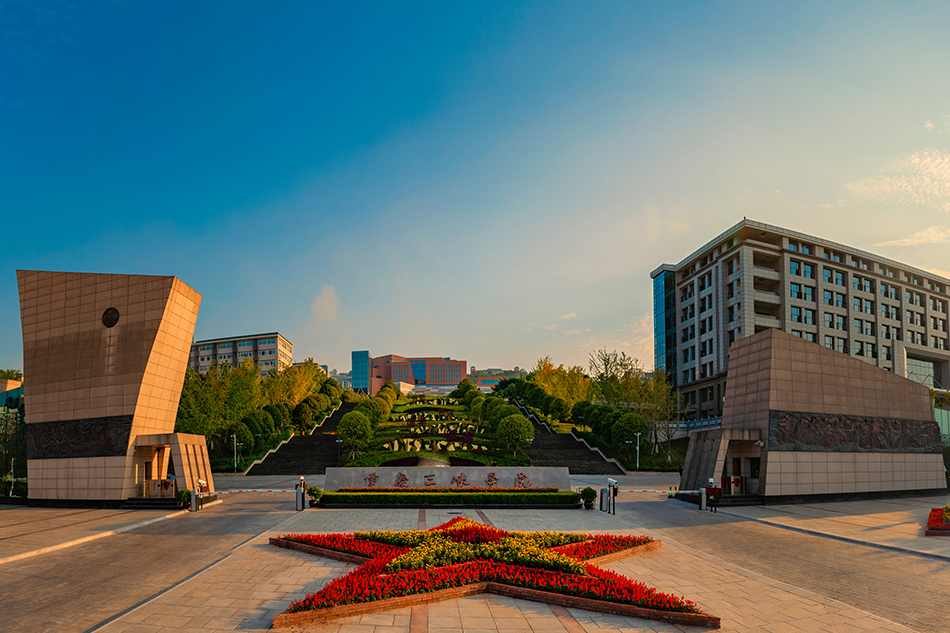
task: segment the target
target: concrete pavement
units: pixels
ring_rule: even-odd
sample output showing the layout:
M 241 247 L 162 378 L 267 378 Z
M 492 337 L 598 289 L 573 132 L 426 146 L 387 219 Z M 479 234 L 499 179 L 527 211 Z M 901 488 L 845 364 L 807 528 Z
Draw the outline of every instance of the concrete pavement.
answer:
M 946 587 L 950 585 L 950 567 L 943 561 L 950 539 L 925 538 L 913 525 L 926 519 L 928 508 L 946 504 L 948 498 L 888 500 L 759 508 L 730 508 L 717 516 L 652 493 L 621 493 L 616 516 L 584 510 L 482 510 L 484 516 L 499 528 L 650 534 L 665 541 L 661 549 L 605 565 L 618 572 L 697 602 L 706 611 L 721 617 L 724 631 L 950 631 L 945 615 Z M 245 631 L 267 630 L 271 618 L 295 599 L 314 591 L 353 566 L 269 546 L 266 539 L 286 532 L 341 532 L 362 529 L 412 529 L 430 527 L 460 515 L 481 521 L 475 510 L 312 510 L 293 512 L 291 494 L 237 493 L 203 517 L 212 520 L 199 539 L 193 536 L 202 514 L 167 520 L 66 550 L 4 565 L 0 609 L 15 616 L 5 622 L 8 630 L 98 630 L 114 632 Z M 496 596 L 475 596 L 441 603 L 338 620 L 304 630 L 340 633 L 474 633 L 478 631 L 569 631 L 682 631 L 699 629 L 562 608 Z M 166 556 L 147 560 L 161 569 L 146 589 L 113 596 L 123 588 L 117 583 L 100 590 L 82 585 L 83 570 L 69 570 L 70 565 L 116 564 L 126 585 L 136 576 L 136 558 L 158 539 Z M 61 530 L 89 530 L 96 525 L 65 527 L 71 516 L 36 513 L 36 517 L 20 514 L 7 527 L 37 525 L 63 526 L 33 535 L 32 547 L 43 545 L 42 533 L 56 539 Z M 85 599 L 65 600 L 56 618 L 35 615 L 45 607 L 28 596 L 61 595 L 65 585 L 49 581 L 60 572 Z M 292 488 L 297 478 L 220 478 L 215 478 L 219 490 L 246 488 Z M 621 476 L 621 489 L 668 486 L 675 473 Z M 22 553 L 27 541 L 0 540 L 0 559 L 15 547 Z M 603 486 L 604 477 L 574 477 L 571 484 Z M 187 547 L 209 555 L 189 565 Z M 320 477 L 307 477 L 308 485 L 321 485 Z M 93 579 L 108 584 L 108 572 Z

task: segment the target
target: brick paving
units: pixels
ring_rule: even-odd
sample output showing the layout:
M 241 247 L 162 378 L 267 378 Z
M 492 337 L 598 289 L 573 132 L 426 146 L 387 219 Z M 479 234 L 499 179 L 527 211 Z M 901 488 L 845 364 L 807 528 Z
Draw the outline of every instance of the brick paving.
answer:
M 291 531 L 328 532 L 367 529 L 416 529 L 420 518 L 418 510 L 311 510 L 294 516 L 234 551 L 228 558 L 98 630 L 110 633 L 171 633 L 181 631 L 262 631 L 269 628 L 271 619 L 294 599 L 321 588 L 326 582 L 352 569 L 352 565 L 268 546 L 268 537 Z M 722 631 L 768 632 L 799 631 L 845 632 L 878 631 L 907 632 L 911 629 L 824 597 L 748 571 L 664 537 L 664 548 L 604 565 L 620 573 L 697 602 L 703 610 L 722 617 Z M 337 619 L 324 624 L 295 627 L 286 630 L 332 633 L 491 633 L 507 631 L 535 631 L 541 633 L 696 631 L 705 629 L 569 609 L 493 595 L 479 595 L 427 605 Z M 650 532 L 631 528 L 619 529 L 621 518 L 595 512 L 546 510 L 521 511 L 483 510 L 491 521 L 504 529 L 560 529 L 609 531 L 620 534 Z M 454 516 L 444 511 L 426 511 L 426 525 L 431 527 Z M 474 511 L 463 510 L 461 516 L 476 516 Z

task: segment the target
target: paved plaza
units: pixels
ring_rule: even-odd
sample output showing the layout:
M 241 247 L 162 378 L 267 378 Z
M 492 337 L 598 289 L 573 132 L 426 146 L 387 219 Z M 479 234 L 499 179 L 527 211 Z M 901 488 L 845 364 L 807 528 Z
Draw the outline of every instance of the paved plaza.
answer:
M 580 510 L 311 510 L 295 513 L 291 494 L 243 492 L 221 495 L 224 502 L 200 512 L 162 518 L 143 512 L 103 515 L 109 511 L 50 510 L 0 506 L 0 611 L 8 615 L 5 630 L 42 630 L 124 632 L 267 631 L 274 616 L 296 600 L 351 569 L 352 565 L 270 546 L 269 537 L 290 532 L 346 532 L 363 529 L 418 529 L 463 516 L 511 530 L 561 530 L 650 535 L 663 541 L 663 548 L 604 565 L 611 570 L 696 602 L 706 612 L 722 617 L 722 631 L 835 631 L 950 631 L 945 608 L 950 576 L 950 538 L 923 538 L 922 524 L 930 507 L 947 504 L 948 497 L 898 499 L 789 506 L 724 508 L 717 516 L 656 493 L 621 492 L 616 515 Z M 705 629 L 595 613 L 491 595 L 484 595 L 342 619 L 292 630 L 349 633 L 471 633 L 495 631 L 581 632 L 698 631 Z M 151 544 L 168 552 L 168 569 L 145 596 L 122 595 L 118 588 L 98 593 L 83 584 L 82 575 L 101 563 L 117 577 L 135 573 L 135 561 Z M 23 605 L 22 595 L 58 595 L 51 576 L 80 564 L 88 570 L 71 576 L 75 592 L 89 591 L 90 599 L 56 606 L 35 600 Z M 290 489 L 294 478 L 218 478 L 218 489 Z M 674 477 L 648 474 L 620 478 L 622 489 L 663 489 Z M 573 485 L 602 484 L 597 478 L 576 477 Z M 28 553 L 53 546 L 59 547 L 34 556 Z M 113 533 L 94 540 L 81 540 L 105 532 Z M 319 477 L 308 477 L 308 483 L 322 484 Z M 195 548 L 191 562 L 186 547 Z

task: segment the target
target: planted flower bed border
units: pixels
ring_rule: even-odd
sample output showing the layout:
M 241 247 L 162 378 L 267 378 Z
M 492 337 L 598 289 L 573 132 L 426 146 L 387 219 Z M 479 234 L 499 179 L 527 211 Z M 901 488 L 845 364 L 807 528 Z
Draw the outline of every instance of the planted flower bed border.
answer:
M 929 515 L 925 536 L 939 536 L 950 537 L 950 505 L 944 507 L 932 509 Z
M 457 518 L 428 531 L 360 532 L 349 534 L 286 535 L 269 540 L 272 545 L 357 564 L 361 566 L 329 583 L 321 590 L 291 604 L 288 610 L 273 619 L 274 628 L 324 621 L 328 619 L 422 604 L 486 592 L 562 606 L 681 624 L 720 628 L 720 618 L 702 613 L 694 603 L 663 593 L 596 565 L 660 547 L 662 542 L 643 537 L 544 532 L 507 532 L 467 519 Z M 493 558 L 482 558 L 487 550 Z

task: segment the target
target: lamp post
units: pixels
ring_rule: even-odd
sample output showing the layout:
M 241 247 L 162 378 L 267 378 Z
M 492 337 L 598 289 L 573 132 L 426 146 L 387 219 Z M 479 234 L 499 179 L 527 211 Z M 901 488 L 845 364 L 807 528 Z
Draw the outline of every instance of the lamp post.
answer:
M 636 436 L 637 434 L 637 455 L 636 468 L 639 469 L 640 444 L 640 437 L 641 433 L 637 431 Z
M 627 444 L 628 450 L 628 463 L 630 462 L 631 458 L 631 446 L 633 442 L 632 440 L 626 440 L 625 443 Z
M 234 445 L 234 450 L 233 448 L 234 453 L 233 457 L 234 471 L 236 474 L 237 464 L 237 449 L 236 434 L 232 434 L 232 437 Z
M 338 464 L 340 463 L 341 457 L 341 450 L 342 440 L 340 439 L 335 439 L 338 449 Z

